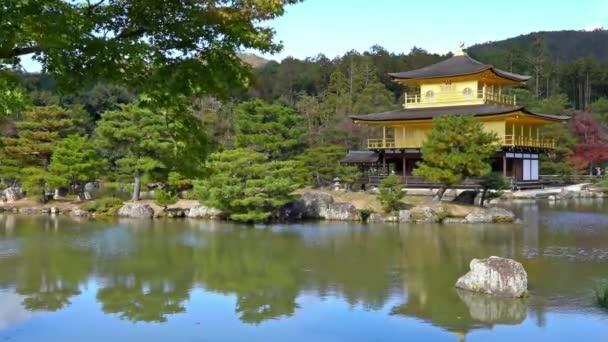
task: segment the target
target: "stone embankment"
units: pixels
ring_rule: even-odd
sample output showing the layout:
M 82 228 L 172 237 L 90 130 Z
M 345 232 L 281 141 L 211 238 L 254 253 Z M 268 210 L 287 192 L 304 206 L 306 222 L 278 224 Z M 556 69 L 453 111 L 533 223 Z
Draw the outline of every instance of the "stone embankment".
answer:
M 421 204 L 404 209 L 392 214 L 387 214 L 370 210 L 356 205 L 348 201 L 337 201 L 331 194 L 315 191 L 303 192 L 299 198 L 279 209 L 274 216 L 277 221 L 290 222 L 305 220 L 351 221 L 384 222 L 433 223 L 507 223 L 515 221 L 515 215 L 510 211 L 497 207 L 483 207 L 445 202 Z M 129 218 L 148 219 L 157 217 L 178 218 L 184 217 L 191 218 L 220 219 L 226 218 L 220 210 L 200 204 L 195 201 L 184 201 L 168 208 L 157 207 L 152 201 L 142 201 L 140 202 L 127 202 L 116 212 L 116 216 Z M 83 210 L 73 203 L 56 206 L 40 205 L 34 206 L 30 202 L 26 204 L 14 205 L 10 204 L 0 208 L 2 210 L 26 214 L 64 214 L 77 218 L 95 217 L 96 213 Z

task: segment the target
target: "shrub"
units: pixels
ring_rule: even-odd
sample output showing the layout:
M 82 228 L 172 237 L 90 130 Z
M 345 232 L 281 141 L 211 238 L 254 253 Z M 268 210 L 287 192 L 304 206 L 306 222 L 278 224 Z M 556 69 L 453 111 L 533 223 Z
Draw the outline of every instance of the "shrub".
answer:
M 359 211 L 361 220 L 363 222 L 367 222 L 372 213 L 374 212 L 373 209 L 367 208 L 363 209 L 362 209 Z
M 602 307 L 608 309 L 608 283 L 604 283 L 600 285 L 595 289 L 596 300 L 597 304 Z
M 400 177 L 392 173 L 391 175 L 382 180 L 380 184 L 380 194 L 377 196 L 382 206 L 386 213 L 393 212 L 399 210 L 402 206 L 401 199 L 405 196 L 405 192 L 402 189 L 403 183 L 402 185 Z
M 122 200 L 118 198 L 110 197 L 104 197 L 85 203 L 81 205 L 80 209 L 90 212 L 101 214 L 114 214 L 123 204 Z
M 155 203 L 160 206 L 165 207 L 166 207 L 177 202 L 178 198 L 177 194 L 173 194 L 170 192 L 162 190 L 156 190 L 155 193 Z

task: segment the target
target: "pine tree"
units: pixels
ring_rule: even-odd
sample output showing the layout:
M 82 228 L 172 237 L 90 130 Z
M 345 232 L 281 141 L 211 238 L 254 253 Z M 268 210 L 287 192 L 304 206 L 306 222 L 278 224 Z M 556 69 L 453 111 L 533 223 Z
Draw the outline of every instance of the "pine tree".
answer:
M 211 154 L 209 161 L 210 175 L 204 180 L 195 182 L 195 191 L 203 203 L 219 209 L 228 214 L 232 220 L 246 222 L 264 222 L 269 220 L 275 210 L 289 202 L 292 198 L 291 193 L 300 186 L 296 175 L 299 173 L 297 161 L 269 161 L 265 155 L 250 149 L 235 149 Z
M 103 159 L 100 158 L 94 147 L 86 136 L 71 135 L 57 143 L 56 147 L 53 154 L 49 168 L 51 173 L 55 178 L 56 185 L 59 186 L 68 184 L 72 190 L 76 191 L 82 200 L 84 197 L 84 186 L 85 182 L 95 180 L 101 173 L 105 164 Z
M 330 76 L 330 78 L 325 97 L 325 102 L 326 110 L 334 116 L 341 117 L 347 114 L 349 109 L 349 89 L 347 80 L 344 74 L 339 69 L 335 69 Z
M 387 177 L 381 181 L 380 186 L 380 192 L 378 198 L 385 212 L 388 213 L 394 212 L 402 208 L 402 204 L 401 199 L 405 196 L 405 192 L 402 191 L 403 185 L 401 182 L 400 177 L 394 174 L 392 174 Z
M 365 114 L 389 111 L 396 108 L 395 100 L 392 93 L 387 89 L 381 83 L 374 79 L 365 87 L 361 93 L 357 95 L 353 110 L 353 114 Z
M 29 196 L 35 196 L 45 201 L 44 192 L 58 182 L 48 171 L 52 155 L 58 142 L 69 134 L 78 132 L 86 113 L 78 108 L 67 109 L 56 106 L 49 106 L 45 107 L 32 107 L 22 113 L 21 120 L 15 123 L 18 130 L 18 136 L 0 139 L 2 147 L 0 154 L 0 178 L 7 179 L 13 179 L 19 181 Z
M 303 139 L 306 132 L 302 127 L 302 117 L 291 108 L 277 104 L 269 104 L 260 100 L 254 100 L 241 103 L 236 110 L 237 119 L 236 126 L 235 145 L 239 148 L 248 148 L 261 153 L 268 155 L 271 160 L 284 160 L 301 152 L 305 146 Z
M 414 171 L 414 175 L 423 177 L 429 181 L 440 182 L 442 185 L 435 199 L 440 200 L 448 187 L 459 183 L 466 177 L 485 175 L 492 170 L 488 161 L 497 149 L 496 143 L 497 137 L 495 133 L 484 131 L 482 123 L 472 116 L 443 115 L 433 119 L 432 128 L 428 133 L 422 147 L 422 154 L 423 160 Z
M 75 118 L 79 116 L 78 110 L 69 110 L 56 106 L 50 106 L 46 107 L 32 107 L 22 113 L 22 120 L 15 123 L 19 132 L 17 138 L 2 138 L 2 142 L 4 146 L 2 157 L 14 160 L 19 167 L 35 166 L 47 171 L 55 145 L 58 141 L 69 134 L 77 132 L 78 126 L 78 122 Z
M 164 161 L 171 152 L 172 144 L 168 136 L 166 123 L 162 116 L 136 104 L 123 105 L 119 110 L 103 112 L 95 132 L 97 145 L 105 151 L 108 159 L 118 167 L 119 173 L 133 177 L 134 185 L 132 200 L 139 200 L 140 196 L 142 176 L 144 173 L 167 168 Z
M 340 160 L 346 155 L 346 151 L 343 146 L 335 145 L 327 145 L 309 149 L 296 158 L 303 164 L 307 171 L 307 173 L 311 178 L 313 185 L 318 186 L 326 185 L 331 183 L 335 177 L 339 177 L 340 179 L 348 184 L 354 182 L 358 177 L 360 173 L 356 167 L 344 165 L 340 164 Z

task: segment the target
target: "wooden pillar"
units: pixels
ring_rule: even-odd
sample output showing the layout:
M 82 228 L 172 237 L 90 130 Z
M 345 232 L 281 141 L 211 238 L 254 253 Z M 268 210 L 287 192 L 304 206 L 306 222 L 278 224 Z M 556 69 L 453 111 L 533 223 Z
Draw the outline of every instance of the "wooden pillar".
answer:
M 507 175 L 507 164 L 506 153 L 504 152 L 503 151 L 502 164 L 503 177 L 506 177 Z
M 382 142 L 383 148 L 386 148 L 386 126 L 383 126 L 383 144 Z
M 383 151 L 382 154 L 382 161 L 383 175 L 387 175 L 388 173 L 387 174 L 386 163 L 386 156 L 385 152 L 387 151 Z
M 407 167 L 407 162 L 405 148 L 402 152 L 402 171 L 403 177 L 406 177 L 407 175 L 406 169 Z

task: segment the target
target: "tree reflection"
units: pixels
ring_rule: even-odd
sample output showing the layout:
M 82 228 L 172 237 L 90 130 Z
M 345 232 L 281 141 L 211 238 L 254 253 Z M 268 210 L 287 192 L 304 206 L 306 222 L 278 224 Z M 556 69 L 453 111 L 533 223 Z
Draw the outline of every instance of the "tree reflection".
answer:
M 151 227 L 141 227 L 139 222 L 132 226 L 126 225 L 122 229 L 127 229 L 127 235 L 122 237 L 122 252 L 106 256 L 104 262 L 100 267 L 101 276 L 105 279 L 103 288 L 97 293 L 97 299 L 102 305 L 102 310 L 106 313 L 117 314 L 123 319 L 134 321 L 157 322 L 165 322 L 168 315 L 179 313 L 185 311 L 183 304 L 189 297 L 189 291 L 193 284 L 193 254 L 192 247 L 181 244 L 180 235 L 167 231 L 171 228 L 159 223 L 153 223 Z
M 70 303 L 70 298 L 80 293 L 80 287 L 91 273 L 93 260 L 90 250 L 78 245 L 78 238 L 82 238 L 88 233 L 80 231 L 78 226 L 67 222 L 61 222 L 62 228 L 57 230 L 59 223 L 57 219 L 41 218 L 18 218 L 16 222 L 12 222 L 20 229 L 11 229 L 10 234 L 13 239 L 14 246 L 19 249 L 10 257 L 0 261 L 0 274 L 7 274 L 4 270 L 10 269 L 13 274 L 13 279 L 17 293 L 26 297 L 23 301 L 24 307 L 32 311 L 56 311 Z M 8 227 L 3 227 L 6 234 Z

